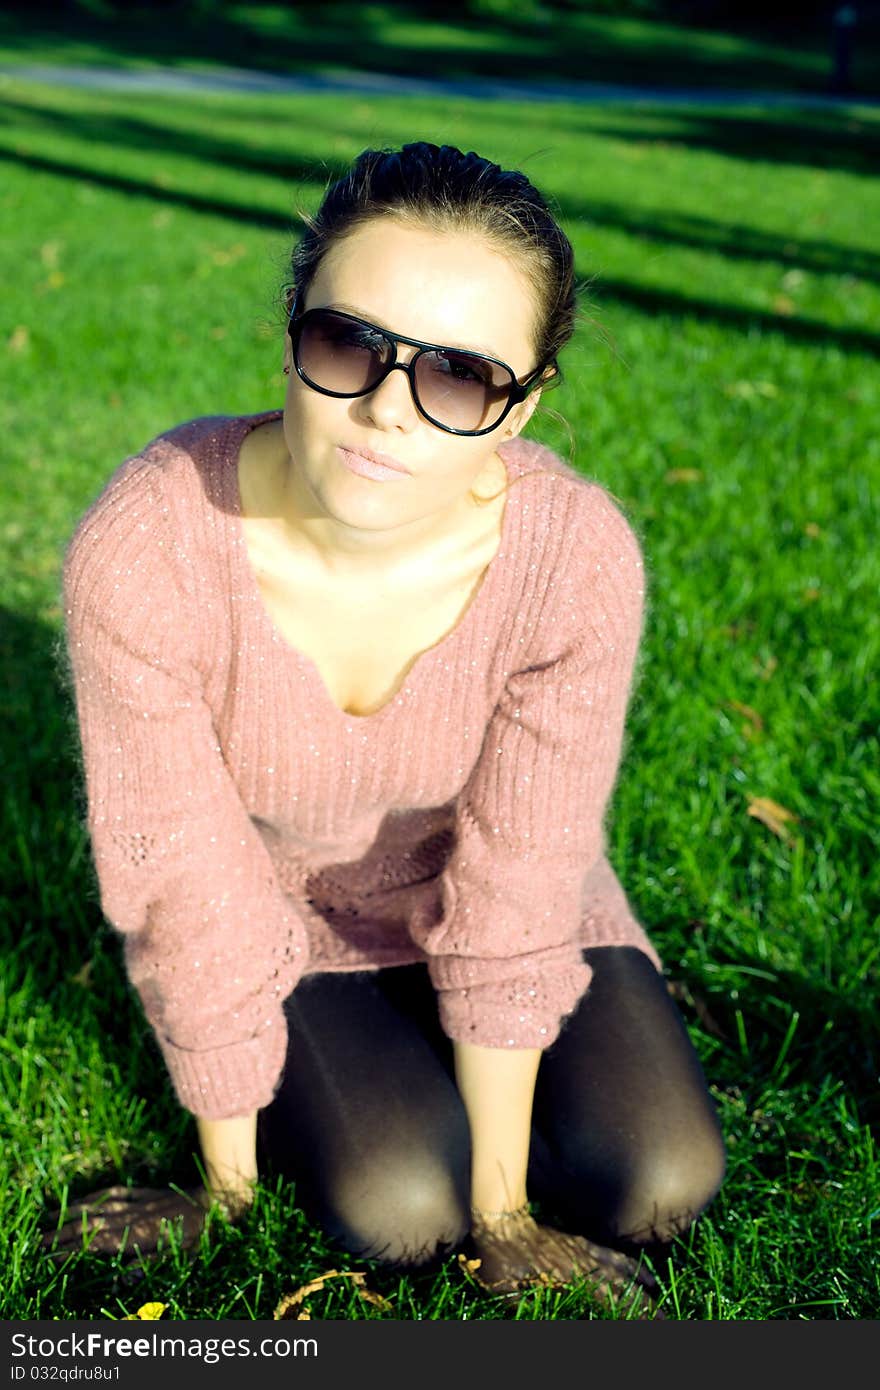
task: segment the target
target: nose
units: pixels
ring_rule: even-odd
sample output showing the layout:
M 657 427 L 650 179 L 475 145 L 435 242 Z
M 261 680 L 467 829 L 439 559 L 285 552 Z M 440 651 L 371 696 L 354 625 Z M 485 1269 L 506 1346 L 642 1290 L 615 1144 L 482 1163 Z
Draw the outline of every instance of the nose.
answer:
M 406 364 L 397 361 L 382 381 L 373 391 L 357 401 L 362 418 L 371 422 L 379 429 L 409 432 L 419 423 L 420 417 L 413 399 Z

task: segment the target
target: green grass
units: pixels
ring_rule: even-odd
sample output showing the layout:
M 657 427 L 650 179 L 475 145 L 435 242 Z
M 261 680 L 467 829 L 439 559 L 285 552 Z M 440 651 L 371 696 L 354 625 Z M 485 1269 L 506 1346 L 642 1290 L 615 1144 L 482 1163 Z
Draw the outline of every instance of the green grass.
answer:
M 130 5 L 112 19 L 79 12 L 42 19 L 30 6 L 7 6 L 11 13 L 0 17 L 0 62 L 65 62 L 145 68 L 163 64 L 206 70 L 228 64 L 277 72 L 364 69 L 408 75 L 487 76 L 502 78 L 640 83 L 662 87 L 685 86 L 827 92 L 834 64 L 829 23 L 806 15 L 798 21 L 729 22 L 710 27 L 625 14 L 594 13 L 587 7 L 561 11 L 537 4 L 533 14 L 502 18 L 456 6 L 392 3 L 328 3 L 317 5 L 225 4 L 209 17 L 196 14 L 193 5 L 157 24 L 154 7 Z M 852 41 L 851 88 L 864 96 L 880 92 L 880 45 L 877 28 L 862 20 Z
M 281 323 L 274 306 L 297 209 L 314 207 L 326 178 L 367 144 L 442 138 L 523 168 L 556 199 L 590 289 L 562 388 L 548 400 L 572 429 L 575 465 L 619 497 L 644 543 L 651 595 L 641 665 L 609 828 L 609 850 L 635 909 L 662 953 L 719 1107 L 731 1161 L 722 1193 L 659 1271 L 668 1316 L 689 1319 L 861 1319 L 878 1317 L 877 1031 L 878 549 L 880 274 L 877 112 L 856 107 L 815 118 L 806 112 L 497 105 L 332 97 L 168 99 L 76 94 L 6 80 L 0 87 L 4 305 L 0 426 L 4 438 L 0 653 L 7 679 L 0 733 L 3 776 L 0 848 L 0 1259 L 3 1318 L 124 1317 L 152 1299 L 184 1318 L 270 1318 L 279 1298 L 328 1268 L 364 1270 L 392 1311 L 366 1304 L 342 1281 L 309 1298 L 313 1318 L 567 1319 L 603 1316 L 576 1290 L 527 1294 L 517 1308 L 481 1293 L 451 1260 L 440 1272 L 407 1279 L 348 1259 L 305 1222 L 289 1189 L 265 1190 L 242 1227 L 218 1227 L 195 1259 L 173 1249 L 141 1272 L 84 1252 L 59 1271 L 39 1257 L 36 1225 L 61 1196 L 128 1179 L 151 1185 L 197 1182 L 195 1123 L 174 1102 L 158 1050 L 124 979 L 120 943 L 101 917 L 87 845 L 76 817 L 77 737 L 58 665 L 60 553 L 82 511 L 121 460 L 169 425 L 204 413 L 260 411 L 282 402 Z M 794 813 L 780 832 L 748 812 L 763 797 Z M 567 452 L 563 423 L 541 412 L 533 432 Z

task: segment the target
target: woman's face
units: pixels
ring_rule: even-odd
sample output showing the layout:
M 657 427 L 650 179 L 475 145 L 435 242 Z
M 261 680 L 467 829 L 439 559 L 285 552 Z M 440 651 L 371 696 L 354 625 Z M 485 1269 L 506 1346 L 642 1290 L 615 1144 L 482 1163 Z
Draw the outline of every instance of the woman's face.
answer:
M 515 407 L 498 428 L 477 438 L 444 433 L 417 412 L 406 374 L 393 370 L 370 395 L 349 399 L 328 397 L 307 386 L 291 367 L 284 412 L 284 437 L 293 465 L 294 491 L 311 538 L 317 545 L 368 550 L 404 548 L 474 509 L 466 494 L 484 474 L 494 481 L 484 491 L 493 496 L 500 478 L 495 454 L 499 444 L 520 431 L 537 403 L 537 392 Z M 520 380 L 536 368 L 534 347 L 535 305 L 530 283 L 510 259 L 473 234 L 434 231 L 379 217 L 363 225 L 332 247 L 321 261 L 303 308 L 330 307 L 355 315 L 399 335 L 429 343 L 481 352 L 506 362 Z M 408 469 L 387 481 L 378 481 L 353 473 L 344 460 L 361 450 L 383 455 Z M 416 349 L 400 344 L 397 360 L 407 361 Z M 285 364 L 291 366 L 290 337 L 286 341 Z

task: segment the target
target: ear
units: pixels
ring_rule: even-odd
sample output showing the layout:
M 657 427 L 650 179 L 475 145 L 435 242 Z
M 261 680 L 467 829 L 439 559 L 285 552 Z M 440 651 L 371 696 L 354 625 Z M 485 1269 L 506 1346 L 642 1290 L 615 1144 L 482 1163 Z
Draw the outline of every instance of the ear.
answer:
M 521 432 L 537 408 L 545 385 L 551 382 L 558 374 L 558 367 L 552 365 L 546 369 L 540 385 L 530 392 L 526 399 L 512 410 L 505 423 L 504 436 L 508 438 L 514 437 Z
M 541 388 L 537 388 L 522 402 L 512 410 L 505 423 L 504 433 L 506 437 L 512 438 L 520 434 L 537 407 L 541 394 Z

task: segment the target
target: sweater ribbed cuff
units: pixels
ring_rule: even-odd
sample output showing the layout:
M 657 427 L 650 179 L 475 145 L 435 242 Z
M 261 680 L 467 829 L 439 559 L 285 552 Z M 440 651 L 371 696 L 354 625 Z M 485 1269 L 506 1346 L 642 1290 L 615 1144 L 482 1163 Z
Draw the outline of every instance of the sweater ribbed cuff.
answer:
M 157 1039 L 178 1099 L 182 1107 L 202 1118 L 215 1120 L 249 1114 L 269 1104 L 277 1090 L 283 1070 L 287 1048 L 287 1026 L 284 1014 L 280 1009 L 268 1025 L 257 1035 L 241 1042 L 204 1050 L 181 1049 L 159 1033 Z
M 579 957 L 562 969 L 505 982 L 475 985 L 464 988 L 440 988 L 437 992 L 438 1009 L 441 1025 L 451 1040 L 492 1048 L 546 1049 L 557 1039 L 564 1020 L 577 1006 L 587 989 L 592 977 L 592 969 Z

